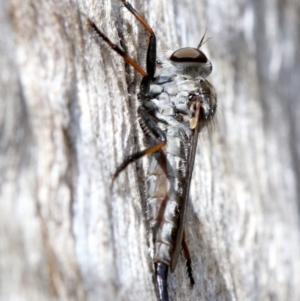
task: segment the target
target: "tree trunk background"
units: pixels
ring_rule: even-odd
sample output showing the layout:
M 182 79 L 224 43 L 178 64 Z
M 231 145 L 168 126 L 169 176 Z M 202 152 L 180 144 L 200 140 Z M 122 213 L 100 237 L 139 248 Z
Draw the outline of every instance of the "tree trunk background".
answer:
M 156 300 L 152 264 L 148 247 L 143 211 L 144 177 L 147 158 L 129 166 L 111 186 L 111 175 L 126 156 L 142 147 L 142 135 L 137 122 L 137 94 L 141 77 L 86 28 L 86 17 L 90 18 L 114 41 L 119 44 L 134 58 L 143 64 L 147 47 L 147 33 L 118 0 L 78 1 L 5 0 L 0 2 L 0 136 L 0 195 L 0 300 L 44 300 L 125 300 Z M 187 239 L 191 252 L 196 284 L 193 290 L 189 290 L 184 261 L 180 256 L 176 272 L 169 277 L 170 300 L 269 300 L 300 301 L 299 179 L 300 175 L 300 51 L 300 5 L 298 0 L 248 0 L 210 1 L 176 0 L 172 1 L 150 0 L 131 0 L 132 5 L 145 17 L 156 32 L 159 51 L 174 50 L 181 47 L 196 46 L 206 28 L 209 41 L 202 47 L 215 68 L 209 78 L 218 92 L 219 110 L 213 128 L 200 134 L 186 223 Z

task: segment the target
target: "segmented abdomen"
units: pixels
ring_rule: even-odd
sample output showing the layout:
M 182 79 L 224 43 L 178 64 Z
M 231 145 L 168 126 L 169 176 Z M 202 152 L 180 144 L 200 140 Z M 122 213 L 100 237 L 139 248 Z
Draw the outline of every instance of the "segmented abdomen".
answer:
M 166 130 L 167 144 L 164 149 L 160 152 L 155 153 L 151 156 L 148 170 L 147 181 L 147 216 L 154 246 L 154 262 L 163 262 L 170 265 L 171 260 L 177 233 L 179 213 L 184 201 L 186 182 L 187 159 L 188 143 L 188 137 L 186 133 L 183 129 L 169 126 Z

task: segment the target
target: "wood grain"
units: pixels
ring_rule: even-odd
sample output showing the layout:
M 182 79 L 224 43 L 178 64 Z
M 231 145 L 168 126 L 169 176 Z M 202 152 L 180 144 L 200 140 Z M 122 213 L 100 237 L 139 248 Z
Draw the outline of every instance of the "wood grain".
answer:
M 59 1 L 7 0 L 0 2 L 0 178 L 0 300 L 156 300 L 152 267 L 143 214 L 143 177 L 148 159 L 132 165 L 111 185 L 111 175 L 126 156 L 142 147 L 142 134 L 137 122 L 137 93 L 141 77 L 86 28 L 86 18 L 90 18 L 114 41 L 119 44 L 134 58 L 143 64 L 147 45 L 147 35 L 131 14 L 123 8 L 120 0 Z M 300 7 L 298 1 L 245 1 L 137 0 L 131 2 L 145 17 L 156 32 L 160 52 L 186 46 L 197 46 L 206 28 L 208 40 L 202 48 L 213 63 L 213 71 L 209 79 L 217 90 L 219 103 L 218 118 L 211 128 L 201 134 L 196 159 L 186 226 L 188 244 L 191 252 L 196 284 L 193 290 L 189 289 L 183 258 L 179 258 L 177 269 L 169 280 L 170 300 L 281 300 L 300 301 L 299 181 L 300 169 L 299 79 L 300 75 Z

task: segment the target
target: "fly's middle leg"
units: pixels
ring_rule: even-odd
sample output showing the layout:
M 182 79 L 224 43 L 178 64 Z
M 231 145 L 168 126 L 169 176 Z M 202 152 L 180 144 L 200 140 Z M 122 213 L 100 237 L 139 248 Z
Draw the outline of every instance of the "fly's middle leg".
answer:
M 149 155 L 158 151 L 163 147 L 166 145 L 167 140 L 164 132 L 157 126 L 155 121 L 154 121 L 152 116 L 143 108 L 139 106 L 138 110 L 138 114 L 140 118 L 140 122 L 142 127 L 148 132 L 149 136 L 150 134 L 154 137 L 157 142 L 153 145 L 147 148 L 146 149 L 133 154 L 127 157 L 123 162 L 117 169 L 113 176 L 113 180 L 118 176 L 120 172 L 124 170 L 129 164 L 134 162 L 146 155 Z

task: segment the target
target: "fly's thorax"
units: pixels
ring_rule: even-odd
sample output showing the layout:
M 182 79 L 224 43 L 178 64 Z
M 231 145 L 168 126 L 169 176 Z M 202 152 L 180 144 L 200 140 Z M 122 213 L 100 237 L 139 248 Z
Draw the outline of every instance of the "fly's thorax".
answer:
M 158 76 L 148 83 L 147 90 L 145 94 L 140 97 L 143 106 L 149 111 L 159 120 L 171 126 L 177 126 L 183 128 L 188 132 L 195 127 L 198 121 L 209 121 L 214 116 L 217 106 L 215 90 L 209 82 L 201 77 L 196 77 L 186 74 L 171 74 L 167 73 Z M 198 106 L 200 106 L 200 116 L 195 116 Z

